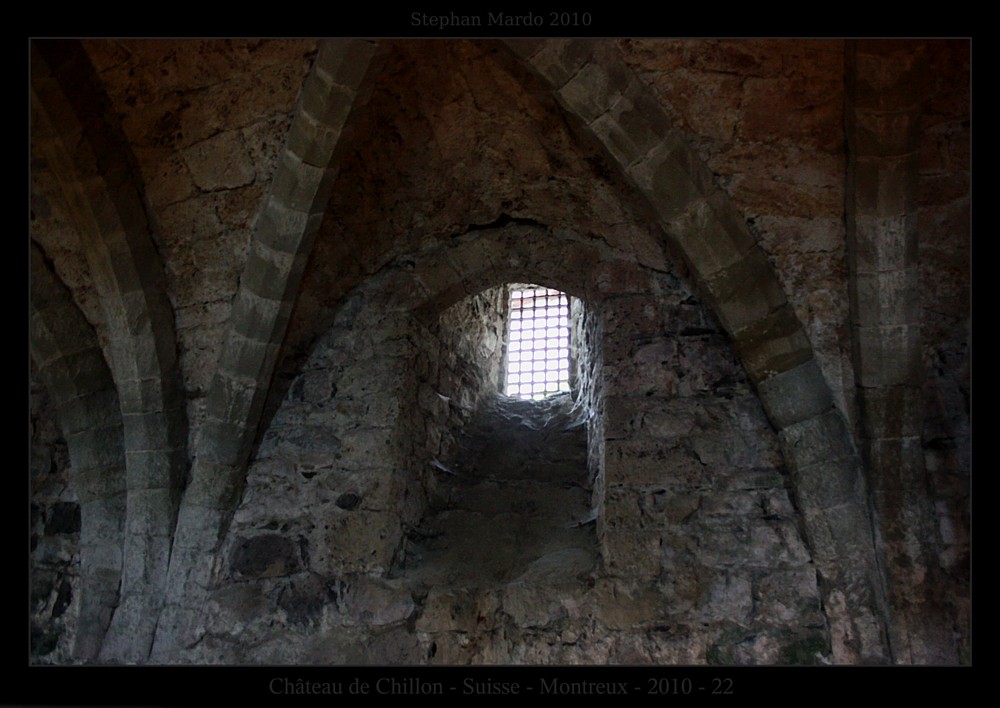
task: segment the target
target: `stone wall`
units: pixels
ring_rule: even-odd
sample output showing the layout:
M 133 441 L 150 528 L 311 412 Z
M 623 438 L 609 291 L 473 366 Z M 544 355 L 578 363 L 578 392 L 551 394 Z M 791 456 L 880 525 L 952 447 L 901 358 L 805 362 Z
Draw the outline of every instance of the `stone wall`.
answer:
M 66 443 L 59 428 L 56 412 L 42 384 L 33 376 L 30 381 L 31 417 L 29 421 L 31 497 L 30 522 L 30 545 L 33 561 L 31 577 L 31 657 L 40 663 L 66 663 L 72 659 L 79 608 L 79 547 L 81 523 L 81 511 L 72 481 L 72 473 Z
M 428 498 L 433 499 L 437 492 L 437 481 L 442 473 L 452 473 L 443 461 L 454 458 L 458 439 L 463 429 L 477 410 L 498 393 L 506 334 L 505 317 L 508 307 L 509 294 L 506 287 L 495 287 L 461 300 L 440 313 L 429 313 L 430 322 L 414 320 L 413 335 L 418 343 L 416 358 L 417 387 L 417 405 L 412 418 L 415 462 L 420 468 L 421 482 L 425 487 Z
M 602 562 L 588 571 L 570 551 L 496 589 L 436 581 L 431 595 L 418 579 L 433 508 L 448 503 L 451 480 L 487 463 L 504 475 L 503 453 L 517 449 L 516 430 L 479 433 L 516 437 L 473 462 L 462 429 L 497 396 L 506 288 L 493 288 L 461 300 L 430 321 L 390 306 L 391 278 L 377 288 L 378 278 L 348 299 L 294 383 L 263 439 L 248 476 L 248 487 L 218 558 L 206 638 L 186 660 L 217 662 L 445 662 L 805 663 L 829 660 L 829 644 L 814 574 L 788 495 L 776 439 L 716 323 L 677 276 L 618 268 L 621 281 L 600 302 L 577 308 L 574 331 L 579 341 L 577 411 L 588 435 L 579 472 L 599 516 Z M 530 498 L 518 504 L 545 509 L 545 498 Z M 469 627 L 463 618 L 468 611 L 485 617 Z M 448 577 L 465 577 L 460 563 Z
M 844 41 L 833 39 L 798 41 L 733 39 L 729 40 L 620 40 L 623 57 L 643 82 L 652 87 L 669 114 L 743 214 L 757 242 L 767 255 L 800 321 L 807 330 L 816 357 L 834 394 L 838 406 L 848 419 L 854 421 L 854 377 L 847 323 L 849 309 L 843 212 L 846 166 L 844 151 Z
M 166 290 L 174 307 L 181 370 L 185 380 L 191 441 L 196 437 L 221 343 L 218 332 L 228 319 L 238 280 L 244 266 L 259 204 L 266 193 L 286 137 L 305 73 L 316 52 L 316 41 L 272 41 L 250 40 L 215 41 L 123 40 L 106 42 L 90 41 L 83 43 L 131 143 L 157 227 L 158 247 L 166 265 Z
M 598 311 L 594 306 L 578 298 L 570 298 L 571 355 L 574 359 L 575 370 L 570 372 L 576 404 L 584 410 L 587 428 L 587 479 L 592 488 L 593 508 L 595 512 L 598 537 L 602 537 L 605 520 L 604 515 L 605 478 L 604 465 L 605 455 L 603 345 L 603 323 Z
M 506 289 L 495 288 L 455 304 L 429 324 L 385 306 L 389 289 L 376 283 L 350 297 L 294 383 L 261 442 L 249 471 L 247 488 L 220 553 L 215 590 L 212 597 L 214 619 L 207 627 L 208 642 L 195 656 L 198 661 L 309 662 L 374 660 L 375 654 L 356 654 L 378 634 L 395 627 L 412 613 L 413 598 L 388 578 L 393 568 L 406 562 L 407 544 L 433 490 L 433 470 L 454 448 L 456 436 L 484 397 L 496 395 L 503 330 L 500 318 L 505 307 Z M 242 605 L 249 594 L 255 598 L 251 610 Z
M 971 264 L 970 181 L 969 44 L 963 40 L 928 46 L 927 59 L 933 77 L 922 112 L 919 164 L 917 227 L 920 236 L 919 251 L 922 360 L 924 364 L 924 392 L 923 451 L 930 484 L 930 493 L 937 517 L 937 561 L 945 576 L 940 594 L 951 605 L 961 657 L 966 661 L 971 654 L 970 631 L 971 602 L 966 589 L 969 579 L 971 508 L 969 479 L 972 470 L 971 449 L 971 353 L 970 288 Z
M 274 417 L 249 468 L 247 487 L 220 554 L 208 634 L 196 661 L 306 661 L 303 637 L 340 631 L 352 620 L 342 620 L 332 594 L 385 575 L 392 566 L 406 527 L 415 523 L 423 509 L 419 462 L 411 457 L 419 439 L 413 435 L 416 379 L 414 344 L 408 339 L 409 323 L 398 312 L 378 310 L 360 292 L 340 309 L 334 325 L 318 345 Z M 379 598 L 369 610 L 385 611 Z
M 829 637 L 817 587 L 815 570 L 787 489 L 789 482 L 776 438 L 717 324 L 680 280 L 670 275 L 651 275 L 648 285 L 603 302 L 606 451 L 603 547 L 609 573 L 633 595 L 654 588 L 660 597 L 660 619 L 670 625 L 672 637 L 686 637 L 690 645 L 669 661 L 724 663 L 819 662 L 829 659 Z
M 508 308 L 509 293 L 507 287 L 496 287 L 466 298 L 446 309 L 431 330 L 438 343 L 423 351 L 429 362 L 436 362 L 436 376 L 430 374 L 420 392 L 422 409 L 426 412 L 433 409 L 424 407 L 424 400 L 432 395 L 446 400 L 448 416 L 440 420 L 436 432 L 428 431 L 429 437 L 442 439 L 438 449 L 430 448 L 430 452 L 441 460 L 453 452 L 455 436 L 459 434 L 470 416 L 487 400 L 495 396 L 500 386 L 501 372 L 506 336 L 506 315 Z
M 116 475 L 129 484 L 129 524 L 101 505 L 84 506 L 82 532 L 129 528 L 124 542 L 97 549 L 109 559 L 127 558 L 111 660 L 147 661 L 151 633 L 163 634 L 164 660 L 223 662 L 578 662 L 778 663 L 969 660 L 970 297 L 968 41 L 917 41 L 912 81 L 908 49 L 889 41 L 861 53 L 892 55 L 901 92 L 855 92 L 857 43 L 836 40 L 398 41 L 89 41 L 33 53 L 32 238 L 82 317 L 76 319 L 110 367 L 107 398 L 127 414 Z M 478 595 L 432 596 L 406 581 L 405 572 L 473 421 L 498 390 L 506 284 L 523 279 L 549 284 L 587 301 L 573 327 L 580 340 L 577 403 L 587 422 L 587 466 L 601 563 L 534 590 L 527 582 Z M 32 384 L 33 629 L 37 661 L 69 662 L 80 592 L 78 509 L 53 406 Z M 877 297 L 857 286 L 872 275 L 857 259 L 858 219 L 897 199 L 914 247 L 884 253 L 907 258 L 908 298 Z M 873 374 L 895 375 L 889 359 L 874 367 L 860 328 L 904 327 L 906 360 L 905 435 L 872 429 Z M 895 510 L 877 453 L 894 444 L 907 454 L 908 507 Z M 847 148 L 863 112 L 878 128 L 871 155 Z M 164 591 L 191 617 L 155 619 Z M 142 496 L 165 476 L 170 497 L 156 506 Z M 119 581 L 108 575 L 100 619 L 112 610 Z M 903 166 L 906 195 L 891 169 L 859 172 L 872 164 Z M 884 153 L 897 137 L 906 137 L 906 159 Z M 59 373 L 76 383 L 87 375 L 71 366 Z M 890 113 L 914 130 L 895 130 Z

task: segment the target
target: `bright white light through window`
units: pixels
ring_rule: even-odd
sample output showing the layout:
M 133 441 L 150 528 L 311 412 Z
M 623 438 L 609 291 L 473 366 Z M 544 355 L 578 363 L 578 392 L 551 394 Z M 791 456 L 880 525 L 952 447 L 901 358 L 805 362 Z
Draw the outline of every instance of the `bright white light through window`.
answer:
M 567 295 L 554 289 L 530 286 L 512 290 L 509 309 L 507 370 L 505 380 L 505 394 L 525 399 L 540 399 L 558 392 L 569 390 L 569 307 Z

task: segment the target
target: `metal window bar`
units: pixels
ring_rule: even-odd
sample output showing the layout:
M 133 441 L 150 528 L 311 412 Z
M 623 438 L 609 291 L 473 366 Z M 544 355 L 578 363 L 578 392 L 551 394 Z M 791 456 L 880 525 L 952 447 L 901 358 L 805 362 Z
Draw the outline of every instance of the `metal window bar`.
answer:
M 505 394 L 514 397 L 537 400 L 561 391 L 569 391 L 570 346 L 569 307 L 567 294 L 550 288 L 531 286 L 511 289 L 508 330 L 508 349 Z

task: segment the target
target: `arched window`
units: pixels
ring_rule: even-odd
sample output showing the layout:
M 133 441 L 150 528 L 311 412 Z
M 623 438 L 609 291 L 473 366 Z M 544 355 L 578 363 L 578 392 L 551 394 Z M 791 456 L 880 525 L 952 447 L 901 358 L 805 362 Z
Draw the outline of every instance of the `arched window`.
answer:
M 570 313 L 569 296 L 555 289 L 533 285 L 512 285 L 510 289 L 509 310 L 507 329 L 507 350 L 503 392 L 509 396 L 525 399 L 540 399 L 553 394 L 570 390 Z

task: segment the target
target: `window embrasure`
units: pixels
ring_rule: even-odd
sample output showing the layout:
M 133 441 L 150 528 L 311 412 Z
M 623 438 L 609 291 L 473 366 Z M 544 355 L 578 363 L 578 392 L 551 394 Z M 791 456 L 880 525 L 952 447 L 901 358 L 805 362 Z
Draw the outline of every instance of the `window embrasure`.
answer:
M 506 370 L 504 376 L 504 394 L 524 399 L 541 399 L 553 394 L 570 390 L 570 312 L 568 295 L 555 289 L 530 285 L 513 285 L 510 290 L 509 313 L 508 317 Z

